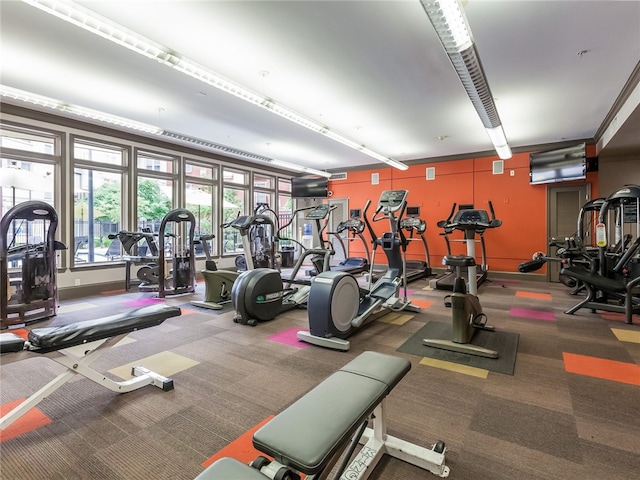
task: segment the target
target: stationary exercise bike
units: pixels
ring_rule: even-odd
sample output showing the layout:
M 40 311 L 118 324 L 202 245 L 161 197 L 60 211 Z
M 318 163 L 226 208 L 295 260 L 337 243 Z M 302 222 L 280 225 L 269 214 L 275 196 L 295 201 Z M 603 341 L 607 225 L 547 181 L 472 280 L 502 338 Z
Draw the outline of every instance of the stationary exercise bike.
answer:
M 298 339 L 316 345 L 345 351 L 350 348 L 350 342 L 346 339 L 364 325 L 390 310 L 419 312 L 420 308 L 410 303 L 407 298 L 405 269 L 407 240 L 399 226 L 406 207 L 407 190 L 387 190 L 382 193 L 371 221 L 389 220 L 390 230 L 378 238 L 366 214 L 371 202 L 367 202 L 363 214 L 364 219 L 371 236 L 373 249 L 371 263 L 371 269 L 374 264 L 377 248 L 382 247 L 388 261 L 388 270 L 368 291 L 360 288 L 355 277 L 347 272 L 327 271 L 317 275 L 311 285 L 307 304 L 310 331 L 297 331 Z M 404 299 L 398 296 L 401 284 L 404 289 Z
M 445 305 L 452 309 L 452 340 L 430 339 L 423 339 L 423 344 L 430 347 L 496 359 L 499 355 L 497 351 L 474 345 L 470 343 L 477 330 L 495 331 L 494 327 L 486 324 L 487 318 L 483 312 L 477 294 L 478 275 L 476 275 L 476 264 L 474 256 L 474 237 L 476 233 L 482 234 L 487 228 L 497 228 L 502 224 L 501 220 L 496 219 L 491 202 L 489 202 L 491 216 L 484 210 L 461 209 L 453 220 L 442 226 L 446 231 L 459 230 L 464 232 L 467 245 L 467 255 L 448 255 L 443 258 L 443 264 L 455 270 L 453 293 L 445 298 Z M 463 273 L 463 269 L 467 269 L 468 291 Z

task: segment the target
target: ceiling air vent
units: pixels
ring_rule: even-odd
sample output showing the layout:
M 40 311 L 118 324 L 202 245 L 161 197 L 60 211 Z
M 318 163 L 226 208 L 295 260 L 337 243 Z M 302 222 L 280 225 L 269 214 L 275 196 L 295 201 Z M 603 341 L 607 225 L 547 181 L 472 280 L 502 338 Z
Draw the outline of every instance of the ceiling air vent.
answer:
M 347 178 L 347 172 L 340 172 L 338 173 L 333 173 L 329 179 L 329 180 L 333 181 L 338 180 L 346 180 Z

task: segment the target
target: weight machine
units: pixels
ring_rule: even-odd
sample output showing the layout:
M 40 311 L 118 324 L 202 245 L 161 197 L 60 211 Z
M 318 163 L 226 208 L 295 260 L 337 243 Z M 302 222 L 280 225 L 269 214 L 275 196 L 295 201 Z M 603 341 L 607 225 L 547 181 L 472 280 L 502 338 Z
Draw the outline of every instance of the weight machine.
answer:
M 26 324 L 56 316 L 57 302 L 56 265 L 56 251 L 66 249 L 65 245 L 54 239 L 58 223 L 58 216 L 53 206 L 41 201 L 28 201 L 19 204 L 10 209 L 0 222 L 0 325 L 2 329 L 21 324 Z

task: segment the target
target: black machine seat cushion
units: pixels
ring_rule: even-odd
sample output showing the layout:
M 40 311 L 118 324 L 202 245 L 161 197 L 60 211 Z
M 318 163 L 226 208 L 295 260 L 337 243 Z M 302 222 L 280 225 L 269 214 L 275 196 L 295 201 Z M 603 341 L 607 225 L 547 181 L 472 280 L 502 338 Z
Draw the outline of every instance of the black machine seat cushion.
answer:
M 571 277 L 600 289 L 615 293 L 625 293 L 626 287 L 622 282 L 606 277 L 582 267 L 576 266 L 572 266 L 570 267 L 566 267 L 561 270 L 561 273 L 565 274 Z
M 256 432 L 253 437 L 254 448 L 273 457 L 281 463 L 309 475 L 320 473 L 337 452 L 343 449 L 358 428 L 410 369 L 410 362 L 404 359 L 374 352 L 365 352 L 333 374 L 282 412 Z
M 456 267 L 467 267 L 476 265 L 475 259 L 471 256 L 459 255 L 446 255 L 443 259 L 443 264 L 446 265 Z
M 28 339 L 33 350 L 41 353 L 65 348 L 107 338 L 141 329 L 159 325 L 168 318 L 181 315 L 180 307 L 172 307 L 164 305 L 154 305 L 107 317 L 74 323 L 68 325 L 55 327 L 47 327 L 34 329 L 29 332 Z
M 19 336 L 13 333 L 2 333 L 0 336 L 0 353 L 17 352 L 23 350 L 25 342 L 25 340 Z
M 269 477 L 264 476 L 257 470 L 233 458 L 227 457 L 223 457 L 215 462 L 199 475 L 194 480 L 265 480 Z

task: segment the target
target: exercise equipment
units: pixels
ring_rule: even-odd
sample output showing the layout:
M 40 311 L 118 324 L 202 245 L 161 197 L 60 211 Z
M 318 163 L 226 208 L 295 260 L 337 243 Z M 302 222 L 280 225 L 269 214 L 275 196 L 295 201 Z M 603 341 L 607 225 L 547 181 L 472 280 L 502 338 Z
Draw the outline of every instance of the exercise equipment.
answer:
M 266 203 L 257 203 L 253 215 L 240 215 L 231 222 L 222 226 L 223 228 L 230 227 L 235 228 L 240 232 L 244 254 L 236 257 L 235 264 L 238 273 L 259 268 L 277 268 L 276 256 L 277 246 L 275 221 L 278 217 L 276 212 Z
M 427 346 L 457 352 L 480 356 L 495 359 L 500 356 L 497 351 L 474 345 L 471 342 L 477 330 L 481 329 L 493 332 L 495 328 L 486 324 L 487 317 L 483 312 L 478 297 L 466 291 L 466 283 L 462 273 L 464 268 L 469 269 L 475 268 L 475 261 L 473 257 L 464 255 L 456 256 L 448 255 L 443 259 L 444 264 L 455 269 L 456 277 L 452 294 L 445 297 L 445 305 L 452 309 L 452 340 L 434 339 L 423 339 L 423 344 Z M 469 275 L 470 288 L 477 292 L 477 285 L 472 285 L 476 279 L 476 275 Z
M 42 201 L 27 201 L 14 206 L 2 218 L 0 222 L 0 328 L 4 329 L 17 324 L 26 324 L 46 319 L 55 316 L 57 311 L 57 290 L 56 251 L 67 249 L 65 245 L 55 239 L 56 230 L 58 225 L 58 214 L 52 206 Z
M 339 243 L 344 254 L 344 259 L 337 264 L 329 266 L 332 271 L 343 271 L 354 274 L 368 271 L 371 257 L 369 247 L 363 235 L 365 224 L 361 217 L 361 209 L 351 209 L 349 219 L 338 224 L 335 232 L 328 232 L 335 236 Z M 358 240 L 362 243 L 365 249 L 366 257 L 352 257 L 348 256 L 349 249 L 345 246 L 344 241 L 340 234 L 347 231 L 348 235 L 346 239 L 347 244 L 353 241 Z
M 203 301 L 191 301 L 190 303 L 199 307 L 217 310 L 224 308 L 224 304 L 231 302 L 233 287 L 240 273 L 260 268 L 278 269 L 279 267 L 276 251 L 278 240 L 272 215 L 277 218 L 277 214 L 265 203 L 257 203 L 253 215 L 238 215 L 233 221 L 223 224 L 220 228 L 233 228 L 239 231 L 243 247 L 244 254 L 235 258 L 236 271 L 219 270 L 212 259 L 206 263 L 206 268 L 202 272 L 205 283 L 205 297 Z
M 429 449 L 387 434 L 387 397 L 411 368 L 411 363 L 402 358 L 370 351 L 365 351 L 323 381 L 255 432 L 252 439 L 254 448 L 272 458 L 271 462 L 263 454 L 247 465 L 226 456 L 215 462 L 199 475 L 195 480 L 232 480 L 299 479 L 301 473 L 315 479 L 325 479 L 333 470 L 335 479 L 366 480 L 385 454 L 409 463 L 442 478 L 448 477 L 451 469 L 445 464 L 446 444 L 439 440 Z M 351 458 L 359 444 L 363 446 L 352 461 Z
M 431 276 L 432 272 L 430 264 L 430 259 L 429 250 L 425 234 L 427 227 L 426 221 L 420 218 L 420 206 L 407 206 L 406 211 L 406 217 L 401 220 L 399 228 L 408 232 L 408 235 L 405 234 L 408 243 L 417 241 L 421 241 L 424 250 L 425 260 L 406 260 L 406 269 L 405 273 L 408 283 L 417 280 Z
M 196 220 L 192 212 L 186 209 L 179 208 L 169 211 L 163 218 L 160 225 L 158 234 L 159 242 L 157 265 L 147 265 L 138 270 L 138 276 L 142 282 L 139 286 L 139 290 L 145 292 L 157 292 L 160 298 L 170 295 L 190 293 L 195 292 L 195 261 L 194 236 Z M 167 242 L 168 237 L 172 239 L 171 243 Z
M 13 333 L 0 333 L 0 348 L 3 363 L 17 361 L 27 358 L 35 353 L 44 355 L 67 368 L 64 372 L 0 418 L 0 429 L 5 429 L 59 388 L 77 375 L 81 375 L 117 393 L 126 393 L 148 385 L 153 385 L 165 391 L 173 390 L 173 381 L 141 366 L 133 366 L 131 373 L 135 378 L 123 381 L 114 381 L 89 366 L 131 332 L 162 324 L 168 318 L 181 315 L 181 308 L 162 305 L 153 305 L 117 315 L 60 326 L 33 329 L 29 332 L 27 341 Z
M 297 308 L 302 308 L 306 306 L 310 282 L 296 278 L 306 258 L 310 256 L 314 265 L 322 271 L 329 269 L 330 256 L 334 253 L 328 242 L 323 242 L 321 237 L 322 227 L 321 223 L 335 207 L 327 204 L 319 204 L 312 207 L 307 207 L 295 210 L 292 219 L 301 211 L 307 211 L 305 219 L 317 222 L 316 230 L 321 247 L 304 249 L 301 253 L 288 279 L 283 280 L 279 271 L 274 269 L 260 268 L 242 273 L 233 284 L 232 291 L 232 300 L 236 314 L 234 318 L 234 322 L 252 326 L 256 326 L 258 322 L 271 320 L 281 313 Z M 277 236 L 280 240 L 279 232 L 290 224 L 286 224 L 280 229 Z
M 640 241 L 640 185 L 626 185 L 609 196 L 602 205 L 599 212 L 596 233 L 598 252 L 597 258 L 590 260 L 588 266 L 577 264 L 568 265 L 561 269 L 562 273 L 582 283 L 587 293 L 585 298 L 564 313 L 573 314 L 584 307 L 593 311 L 600 310 L 623 313 L 627 324 L 633 323 L 633 314 L 640 314 Z M 616 246 L 612 249 L 608 246 L 612 228 L 608 220 L 611 214 L 615 223 L 613 234 Z M 635 240 L 630 246 L 628 241 L 635 233 Z
M 311 284 L 308 301 L 309 331 L 298 331 L 297 336 L 300 340 L 316 345 L 341 350 L 349 350 L 350 342 L 346 339 L 364 325 L 389 310 L 419 312 L 420 308 L 410 303 L 407 298 L 405 268 L 407 240 L 399 226 L 406 207 L 407 190 L 387 190 L 382 192 L 375 212 L 370 221 L 389 220 L 390 230 L 378 238 L 367 217 L 367 211 L 371 203 L 369 199 L 364 209 L 363 216 L 372 239 L 373 250 L 371 266 L 373 266 L 377 249 L 381 246 L 387 258 L 388 268 L 384 275 L 367 291 L 361 290 L 354 276 L 345 272 L 326 271 L 318 275 Z M 404 289 L 404 298 L 400 299 L 398 295 L 401 284 Z
M 456 203 L 454 203 L 448 218 L 437 223 L 438 227 L 442 228 L 447 247 L 447 256 L 451 256 L 451 242 L 458 241 L 464 242 L 466 246 L 466 256 L 474 258 L 474 266 L 468 266 L 467 272 L 462 272 L 463 277 L 467 277 L 468 292 L 477 296 L 477 287 L 483 283 L 487 276 L 486 251 L 484 234 L 487 229 L 497 228 L 502 224 L 501 220 L 495 218 L 495 213 L 491 201 L 488 202 L 490 213 L 482 209 L 474 209 L 472 205 L 460 206 L 459 211 L 454 214 L 456 207 Z M 430 281 L 430 287 L 436 289 L 453 290 L 456 276 L 455 269 L 451 269 L 440 277 Z M 462 231 L 464 236 L 462 240 L 450 240 L 449 235 L 456 230 Z M 480 242 L 481 250 L 481 264 L 476 261 L 476 242 Z M 475 282 L 470 281 L 471 277 L 475 277 Z

